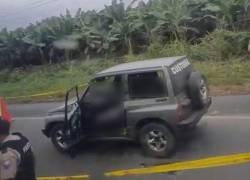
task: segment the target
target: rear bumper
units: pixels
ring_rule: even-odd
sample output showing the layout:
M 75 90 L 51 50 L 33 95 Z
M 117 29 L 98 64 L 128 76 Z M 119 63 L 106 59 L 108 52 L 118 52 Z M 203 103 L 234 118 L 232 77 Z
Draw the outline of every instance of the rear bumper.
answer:
M 211 106 L 212 102 L 212 98 L 210 97 L 206 106 L 207 107 L 205 107 L 202 109 L 193 113 L 190 117 L 178 123 L 177 126 L 179 128 L 191 127 L 196 125 L 200 120 L 205 113 L 207 112 L 209 107 Z

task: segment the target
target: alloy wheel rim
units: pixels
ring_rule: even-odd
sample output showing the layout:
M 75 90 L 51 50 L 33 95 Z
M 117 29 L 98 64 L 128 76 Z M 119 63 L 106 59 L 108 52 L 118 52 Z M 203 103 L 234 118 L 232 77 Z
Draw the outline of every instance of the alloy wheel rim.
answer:
M 201 97 L 204 102 L 207 98 L 207 87 L 205 82 L 204 81 L 203 79 L 201 82 L 200 91 Z
M 62 130 L 58 130 L 56 133 L 56 140 L 59 146 L 64 149 L 67 149 L 68 147 L 67 143 L 63 140 L 64 134 Z
M 148 145 L 152 151 L 153 150 L 159 152 L 164 150 L 165 149 L 166 149 L 168 143 L 166 138 L 162 132 L 158 130 L 154 130 L 150 131 L 147 135 L 147 141 Z

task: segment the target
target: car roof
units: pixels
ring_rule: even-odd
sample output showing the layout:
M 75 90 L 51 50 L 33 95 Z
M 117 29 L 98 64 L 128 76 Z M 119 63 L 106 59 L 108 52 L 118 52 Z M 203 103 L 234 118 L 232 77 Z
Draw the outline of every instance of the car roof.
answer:
M 177 56 L 175 57 L 166 57 L 162 58 L 145 60 L 141 61 L 137 61 L 133 62 L 120 64 L 104 70 L 96 74 L 96 77 L 98 77 L 110 75 L 127 73 L 134 72 L 142 70 L 151 70 L 164 67 L 164 66 L 167 67 L 171 65 L 177 61 L 181 59 L 186 58 L 186 56 Z

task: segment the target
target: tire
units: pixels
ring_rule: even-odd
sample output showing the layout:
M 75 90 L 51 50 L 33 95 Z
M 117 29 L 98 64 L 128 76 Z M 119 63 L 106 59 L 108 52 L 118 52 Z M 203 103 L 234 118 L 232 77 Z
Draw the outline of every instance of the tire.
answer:
M 68 145 L 66 144 L 68 143 L 62 142 L 64 141 L 59 139 L 62 138 L 63 134 L 64 126 L 62 123 L 60 123 L 55 125 L 52 128 L 50 134 L 51 132 L 51 140 L 53 144 L 58 151 L 62 153 L 66 153 L 69 152 L 70 149 Z
M 196 109 L 201 109 L 206 106 L 206 105 L 208 101 L 209 95 L 209 91 L 208 87 L 207 82 L 204 76 L 197 72 L 192 72 L 190 75 L 188 82 L 188 92 L 191 99 L 191 101 L 193 105 Z
M 173 134 L 165 125 L 157 123 L 150 123 L 145 125 L 140 129 L 139 134 L 139 139 L 145 154 L 154 157 L 166 157 L 170 155 L 174 150 L 176 145 L 176 140 L 174 135 Z

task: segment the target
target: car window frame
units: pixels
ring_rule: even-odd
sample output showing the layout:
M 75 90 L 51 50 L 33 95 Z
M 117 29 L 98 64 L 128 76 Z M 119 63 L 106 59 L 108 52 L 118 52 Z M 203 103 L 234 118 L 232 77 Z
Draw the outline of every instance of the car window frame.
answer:
M 125 82 L 126 94 L 127 100 L 136 100 L 151 99 L 155 99 L 160 98 L 169 97 L 169 93 L 168 80 L 166 76 L 166 73 L 164 68 L 161 68 L 157 69 L 151 69 L 147 71 L 143 70 L 145 71 L 139 71 L 128 73 L 126 75 L 126 84 Z M 151 72 L 155 72 L 159 73 L 158 72 L 162 73 L 163 76 L 162 79 L 164 82 L 164 84 L 165 92 L 163 96 L 155 97 L 140 97 L 142 98 L 136 97 L 138 98 L 132 97 L 130 96 L 129 87 L 129 80 L 128 80 L 130 75 L 136 74 L 140 74 L 149 73 Z
M 91 89 L 92 83 L 93 81 L 99 78 L 113 77 L 117 76 L 121 76 L 122 89 L 123 93 L 123 99 L 125 98 L 126 94 L 126 90 L 125 75 L 123 74 L 110 74 L 112 75 L 99 76 L 95 77 L 89 81 L 87 90 L 86 91 L 84 94 L 83 98 L 80 100 L 84 101 L 85 96 L 88 94 Z

